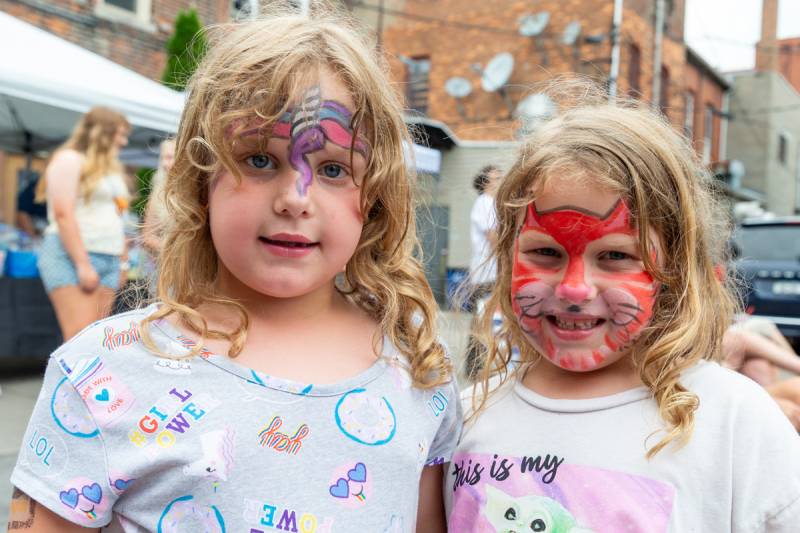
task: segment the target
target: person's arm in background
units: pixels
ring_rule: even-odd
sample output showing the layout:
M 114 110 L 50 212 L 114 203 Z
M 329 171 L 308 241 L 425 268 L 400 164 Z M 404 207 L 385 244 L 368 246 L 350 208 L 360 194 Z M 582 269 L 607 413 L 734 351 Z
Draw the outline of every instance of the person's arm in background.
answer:
M 158 200 L 152 196 L 157 192 L 154 190 L 151 194 L 146 205 L 141 237 L 143 246 L 152 254 L 158 254 L 162 246 L 159 228 L 159 221 L 156 208 L 154 204 Z
M 83 162 L 83 156 L 74 150 L 63 150 L 55 154 L 46 171 L 47 196 L 55 218 L 62 243 L 75 266 L 80 286 L 85 292 L 90 292 L 97 288 L 99 281 L 99 277 L 90 262 L 88 253 L 83 244 L 75 215 L 75 209 L 79 187 L 80 175 Z
M 784 370 L 800 375 L 800 358 L 791 349 L 787 348 L 760 334 L 737 328 L 731 328 L 726 332 L 723 347 L 727 343 L 743 351 L 743 359 L 740 364 L 750 358 L 761 358 Z
M 70 522 L 51 511 L 43 505 L 39 504 L 22 491 L 14 487 L 9 509 L 9 520 L 7 526 L 9 533 L 23 531 L 27 533 L 76 533 L 99 532 L 99 529 L 89 529 Z

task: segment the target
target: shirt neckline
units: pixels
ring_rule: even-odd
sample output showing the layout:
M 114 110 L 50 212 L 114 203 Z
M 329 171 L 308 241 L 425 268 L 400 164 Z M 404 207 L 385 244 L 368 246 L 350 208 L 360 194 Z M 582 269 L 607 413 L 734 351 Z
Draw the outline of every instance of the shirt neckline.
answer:
M 581 399 L 562 399 L 550 398 L 537 393 L 522 384 L 521 379 L 517 379 L 514 384 L 514 393 L 522 400 L 540 409 L 553 412 L 572 413 L 590 412 L 611 409 L 650 398 L 650 391 L 646 387 L 641 386 L 610 395 Z
M 523 385 L 521 380 L 523 373 L 514 382 L 514 393 L 525 402 L 537 408 L 551 412 L 572 413 L 592 412 L 616 408 L 625 405 L 652 398 L 652 392 L 643 385 L 614 394 L 586 399 L 558 399 L 546 397 L 530 389 Z M 683 372 L 680 380 L 685 383 L 695 379 L 695 376 L 709 366 L 715 364 L 705 360 L 699 360 L 694 365 Z
M 300 382 L 268 375 L 241 364 L 222 354 L 217 354 L 203 348 L 194 360 L 200 359 L 251 384 L 299 396 L 335 396 L 363 387 L 383 374 L 389 366 L 388 360 L 396 360 L 401 356 L 388 338 L 384 335 L 381 353 L 372 365 L 360 373 L 335 383 L 317 384 Z M 167 341 L 165 348 L 168 353 L 186 354 L 196 345 L 195 341 L 184 334 L 166 320 L 162 319 L 151 323 L 155 331 Z M 160 307 L 158 303 L 153 303 L 144 310 L 146 316 L 151 314 Z

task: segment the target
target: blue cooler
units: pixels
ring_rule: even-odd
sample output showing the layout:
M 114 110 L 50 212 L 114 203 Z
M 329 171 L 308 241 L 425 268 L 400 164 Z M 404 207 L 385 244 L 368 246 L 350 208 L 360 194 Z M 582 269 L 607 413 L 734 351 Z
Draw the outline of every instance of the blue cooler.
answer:
M 37 278 L 39 275 L 37 264 L 37 256 L 35 252 L 28 250 L 7 250 L 6 255 L 4 273 L 5 276 L 11 278 Z

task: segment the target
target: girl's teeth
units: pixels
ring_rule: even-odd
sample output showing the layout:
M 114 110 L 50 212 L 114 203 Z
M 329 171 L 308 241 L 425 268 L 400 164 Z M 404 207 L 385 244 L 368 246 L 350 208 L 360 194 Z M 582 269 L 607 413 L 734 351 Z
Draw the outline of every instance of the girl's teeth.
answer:
M 570 321 L 560 319 L 556 317 L 556 322 L 559 328 L 569 330 L 587 330 L 593 328 L 597 324 L 598 320 L 592 320 Z

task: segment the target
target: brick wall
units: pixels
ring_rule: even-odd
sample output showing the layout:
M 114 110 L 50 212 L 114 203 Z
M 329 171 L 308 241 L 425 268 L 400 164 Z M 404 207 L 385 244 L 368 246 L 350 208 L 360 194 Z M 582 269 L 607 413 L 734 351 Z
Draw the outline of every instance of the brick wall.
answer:
M 540 0 L 532 7 L 530 2 L 515 0 L 488 2 L 480 0 L 408 0 L 396 7 L 414 17 L 392 16 L 391 21 L 384 20 L 382 38 L 384 49 L 391 55 L 390 62 L 394 78 L 401 83 L 406 79 L 406 67 L 399 57 L 430 57 L 428 115 L 449 125 L 461 139 L 503 140 L 512 138 L 519 124 L 509 118 L 508 106 L 500 94 L 484 92 L 480 86 L 480 76 L 471 66 L 476 63 L 485 66 L 492 57 L 501 52 L 509 52 L 514 56 L 515 66 L 508 89 L 512 109 L 530 90 L 531 86 L 556 74 L 576 71 L 606 81 L 610 65 L 611 45 L 608 35 L 613 17 L 613 2 L 605 0 Z M 628 90 L 630 44 L 637 44 L 641 53 L 641 90 L 643 98 L 649 99 L 652 92 L 653 46 L 654 35 L 651 3 L 644 0 L 627 1 L 621 31 L 621 63 L 619 82 L 620 93 Z M 683 0 L 673 0 L 662 50 L 662 60 L 670 75 L 668 115 L 675 124 L 683 122 L 683 80 L 685 60 L 685 47 L 682 41 L 673 37 L 682 35 Z M 518 35 L 518 20 L 521 16 L 544 10 L 550 11 L 550 20 L 542 40 L 548 62 L 533 39 Z M 600 44 L 582 43 L 577 49 L 559 43 L 563 30 L 573 19 L 581 22 L 583 35 L 606 35 Z M 463 112 L 459 111 L 456 100 L 444 91 L 445 80 L 453 76 L 464 77 L 472 82 L 472 93 L 462 100 Z
M 786 80 L 800 93 L 800 37 L 776 40 L 772 45 L 768 46 L 765 45 L 757 47 L 756 63 L 758 70 L 775 70 L 781 73 Z
M 165 43 L 172 33 L 174 18 L 178 11 L 190 7 L 196 8 L 203 24 L 210 24 L 228 19 L 228 3 L 224 0 L 151 0 L 150 16 L 145 20 L 133 23 L 103 15 L 98 6 L 102 0 L 0 0 L 0 10 L 52 33 L 73 43 L 77 44 L 154 80 L 159 80 L 166 61 Z

